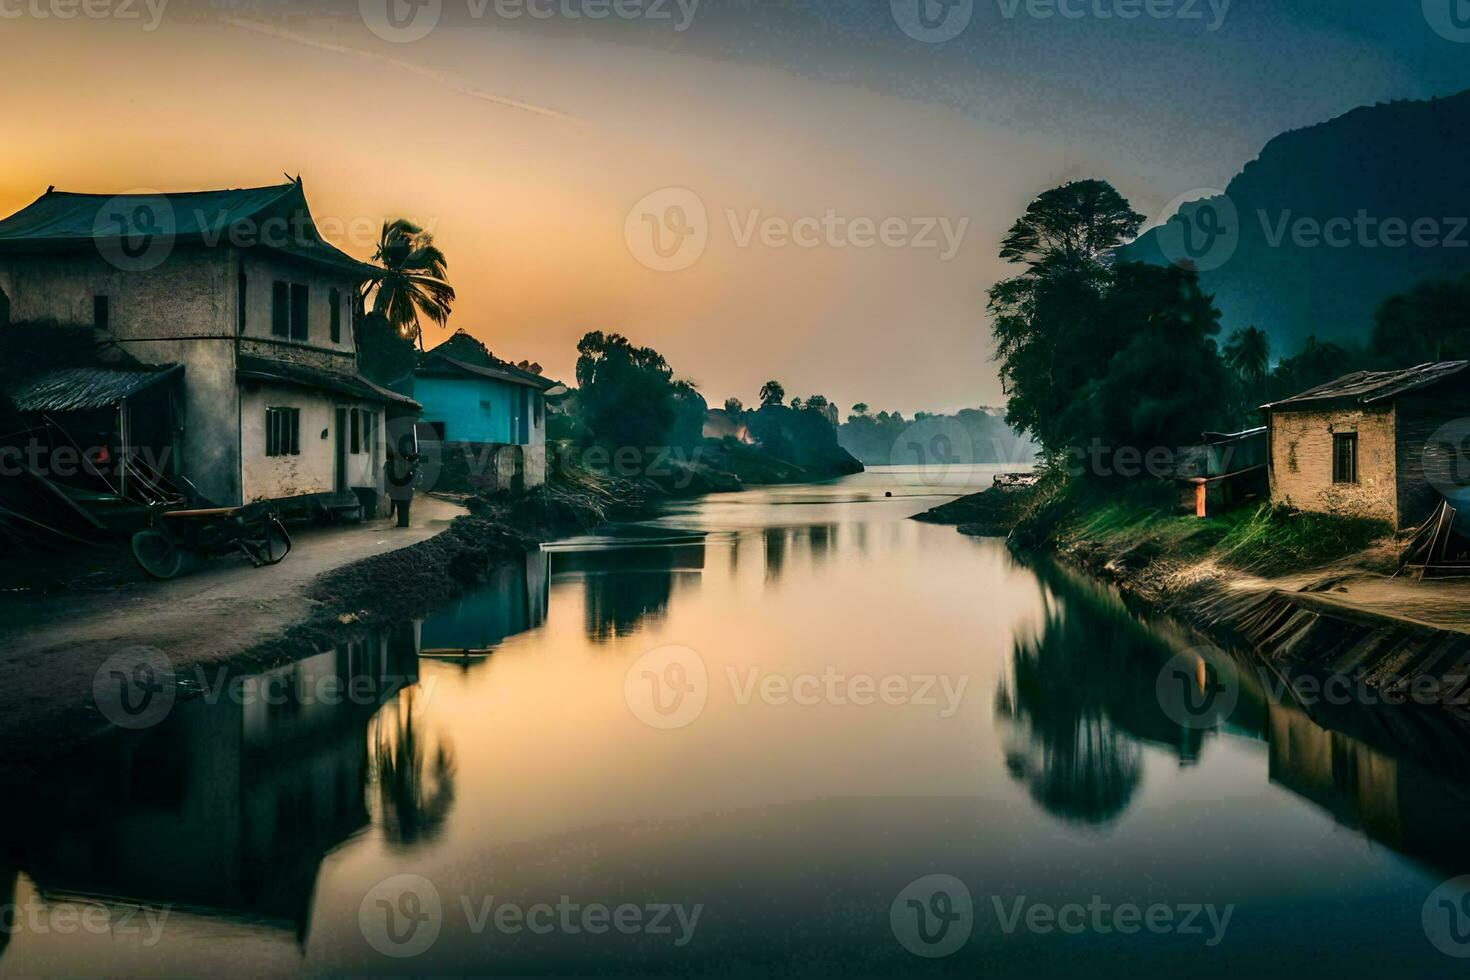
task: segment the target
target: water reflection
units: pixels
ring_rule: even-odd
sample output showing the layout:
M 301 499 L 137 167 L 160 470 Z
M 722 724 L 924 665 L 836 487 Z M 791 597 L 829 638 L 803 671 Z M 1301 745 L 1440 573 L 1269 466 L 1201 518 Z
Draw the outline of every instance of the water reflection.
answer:
M 1463 756 L 1466 738 L 1443 718 L 1336 708 L 1333 719 L 1340 727 L 1394 733 L 1393 754 L 1315 721 L 1307 711 L 1265 688 L 1254 670 L 1242 670 L 1240 696 L 1226 727 L 1216 731 L 1183 727 L 1165 715 L 1154 692 L 1158 672 L 1182 642 L 1133 616 L 1109 591 L 1046 562 L 1033 568 L 1042 589 L 1044 613 L 1038 629 L 1018 634 L 1008 671 L 996 686 L 996 713 L 1008 772 L 1051 814 L 1069 823 L 1103 825 L 1119 819 L 1135 800 L 1143 779 L 1145 751 L 1167 752 L 1182 767 L 1197 764 L 1210 739 L 1226 737 L 1265 741 L 1271 782 L 1326 811 L 1339 824 L 1399 851 L 1457 874 L 1470 863 L 1470 786 L 1407 760 L 1415 756 L 1453 760 Z
M 432 742 L 422 723 L 422 708 L 416 713 L 416 703 L 423 695 L 418 690 L 410 689 L 375 719 L 368 743 L 371 759 L 370 770 L 377 786 L 375 821 L 382 829 L 385 839 L 397 849 L 406 850 L 438 838 L 454 803 L 456 764 L 452 743 L 440 737 Z
M 706 544 L 701 535 L 697 540 L 680 543 L 652 543 L 577 551 L 559 551 L 552 555 L 552 581 L 576 581 L 583 586 L 586 636 L 598 643 L 606 643 L 634 633 L 648 624 L 659 621 L 666 611 L 677 579 L 696 583 L 705 566 Z
M 461 662 L 468 668 L 496 650 L 506 639 L 538 627 L 545 622 L 548 599 L 549 563 L 547 552 L 538 550 L 527 554 L 523 561 L 505 563 L 493 569 L 487 582 L 477 591 L 452 602 L 432 614 L 423 621 L 421 632 L 422 655 Z
M 326 854 L 367 826 L 368 725 L 378 708 L 418 681 L 418 661 L 412 624 L 366 637 L 228 685 L 208 672 L 205 695 L 177 704 L 163 723 L 143 732 L 109 739 L 91 749 L 85 764 L 26 794 L 32 805 L 10 814 L 5 843 L 45 901 L 101 897 L 103 901 L 158 905 L 233 916 L 290 929 L 299 939 L 307 933 L 318 868 Z

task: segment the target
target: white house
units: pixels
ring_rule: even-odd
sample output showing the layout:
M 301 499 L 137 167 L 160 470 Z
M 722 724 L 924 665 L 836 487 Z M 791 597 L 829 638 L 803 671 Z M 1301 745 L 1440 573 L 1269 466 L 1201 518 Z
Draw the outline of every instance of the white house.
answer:
M 388 409 L 414 412 L 414 400 L 375 385 L 358 374 L 353 319 L 359 289 L 372 270 L 324 241 L 313 222 L 300 180 L 280 185 L 236 190 L 112 196 L 49 191 L 29 206 L 0 222 L 0 329 L 44 329 L 47 324 L 90 325 L 96 352 L 115 348 L 148 365 L 182 365 L 173 420 L 171 473 L 192 483 L 202 501 L 228 506 L 264 499 L 306 502 L 342 512 L 381 498 Z

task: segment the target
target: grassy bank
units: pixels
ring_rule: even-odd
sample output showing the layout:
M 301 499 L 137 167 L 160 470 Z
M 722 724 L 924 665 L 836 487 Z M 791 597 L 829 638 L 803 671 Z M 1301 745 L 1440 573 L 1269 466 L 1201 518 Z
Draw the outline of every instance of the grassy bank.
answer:
M 1263 577 L 1311 569 L 1368 553 L 1393 538 L 1393 528 L 1381 521 L 1298 512 L 1268 504 L 1245 507 L 1204 519 L 1178 513 L 1176 489 L 1163 483 L 1112 485 L 1050 482 L 1039 485 L 1029 496 L 1013 525 L 1013 540 L 1019 548 L 1042 548 L 1068 554 L 1093 552 L 1135 568 L 1158 561 L 1180 564 L 1208 561 L 1222 567 Z

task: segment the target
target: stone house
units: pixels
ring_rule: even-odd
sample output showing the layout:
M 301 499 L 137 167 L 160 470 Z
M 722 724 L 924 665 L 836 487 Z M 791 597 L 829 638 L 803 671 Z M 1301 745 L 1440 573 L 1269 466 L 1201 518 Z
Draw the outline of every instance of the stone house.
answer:
M 327 243 L 315 227 L 300 180 L 280 185 L 234 190 L 115 196 L 51 191 L 0 223 L 0 329 L 45 329 L 48 324 L 90 326 L 94 350 L 75 352 L 79 361 L 109 350 L 145 366 L 178 365 L 170 477 L 182 477 L 200 502 L 226 506 L 267 499 L 298 502 L 346 513 L 381 503 L 388 408 L 417 409 L 411 399 L 373 384 L 358 373 L 353 319 L 360 289 L 373 270 Z
M 544 484 L 547 475 L 545 396 L 564 389 L 556 382 L 496 358 L 481 342 L 462 330 L 425 354 L 403 389 L 421 405 L 420 440 L 427 447 L 438 448 L 443 469 L 451 484 L 518 491 Z
M 1470 430 L 1470 361 L 1427 363 L 1404 370 L 1353 373 L 1290 398 L 1262 406 L 1268 420 L 1268 460 L 1272 501 L 1303 510 L 1379 519 L 1401 528 L 1420 525 L 1445 497 L 1462 489 L 1467 475 L 1457 472 Z

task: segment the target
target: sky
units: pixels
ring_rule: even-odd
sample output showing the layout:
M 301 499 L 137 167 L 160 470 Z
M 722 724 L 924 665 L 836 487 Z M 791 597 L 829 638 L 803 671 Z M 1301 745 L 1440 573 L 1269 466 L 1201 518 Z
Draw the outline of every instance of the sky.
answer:
M 752 404 L 763 381 L 779 379 L 789 392 L 910 413 L 1002 404 L 985 313 L 985 289 L 1009 272 L 996 256 L 1000 237 L 1036 194 L 1073 178 L 1107 178 L 1155 224 L 1180 197 L 1221 187 L 1274 136 L 1376 102 L 1454 94 L 1470 83 L 1470 5 L 1463 0 L 805 0 L 343 0 L 295 4 L 253 0 L 0 0 L 0 62 L 8 66 L 0 113 L 0 214 L 18 210 L 48 188 L 103 193 L 258 186 L 300 174 L 316 219 L 339 247 L 367 259 L 383 218 L 409 217 L 434 232 L 458 295 L 449 329 L 467 329 L 507 360 L 529 359 L 570 381 L 577 339 L 588 330 L 616 331 L 657 349 L 715 405 L 732 395 Z

